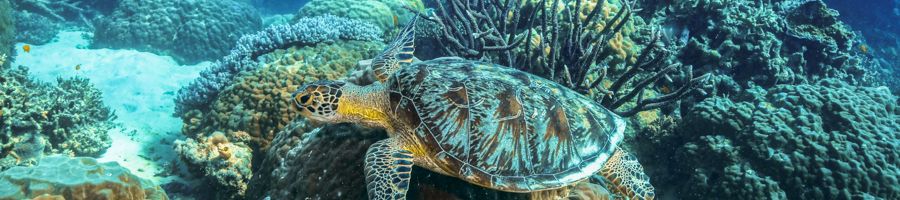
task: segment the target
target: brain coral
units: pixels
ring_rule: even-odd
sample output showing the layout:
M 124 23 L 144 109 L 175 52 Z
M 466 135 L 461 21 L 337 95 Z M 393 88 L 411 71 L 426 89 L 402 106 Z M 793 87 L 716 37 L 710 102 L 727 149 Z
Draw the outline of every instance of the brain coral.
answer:
M 317 16 L 327 14 L 353 19 L 362 20 L 377 25 L 383 30 L 388 31 L 403 26 L 414 14 L 403 7 L 419 10 L 425 9 L 421 0 L 313 0 L 301 8 L 296 18 L 298 19 L 304 17 Z
M 828 8 L 822 1 L 780 1 L 766 2 L 743 0 L 739 1 L 707 0 L 680 0 L 672 3 L 670 7 L 661 10 L 655 14 L 662 17 L 677 39 L 686 42 L 686 46 L 680 51 L 679 59 L 686 64 L 694 65 L 696 69 L 720 71 L 733 77 L 740 85 L 751 81 L 764 87 L 787 83 L 811 83 L 823 78 L 838 78 L 850 83 L 861 84 L 871 83 L 875 72 L 871 69 L 874 64 L 860 57 L 857 52 L 850 49 L 858 38 L 838 18 L 837 12 Z
M 261 19 L 253 7 L 236 1 L 204 0 L 181 1 L 159 0 L 123 0 L 111 15 L 103 18 L 96 26 L 93 46 L 100 48 L 134 48 L 172 56 L 180 62 L 194 63 L 219 58 L 227 54 L 242 35 L 261 29 Z
M 900 151 L 900 108 L 897 97 L 892 95 L 885 87 L 855 87 L 834 79 L 825 79 L 817 84 L 779 85 L 767 90 L 756 87 L 730 99 L 719 97 L 709 98 L 692 107 L 678 126 L 668 130 L 675 131 L 644 132 L 636 139 L 645 161 L 655 184 L 664 187 L 659 191 L 677 191 L 675 195 L 685 199 L 706 198 L 731 199 L 869 199 L 878 198 L 891 199 L 900 197 Z
M 127 169 L 114 162 L 100 163 L 93 158 L 81 157 L 74 158 L 57 155 L 42 158 L 36 166 L 26 167 L 15 167 L 0 173 L 0 199 L 69 199 L 78 200 L 101 199 L 148 199 L 163 200 L 168 199 L 165 192 L 158 186 L 133 174 Z
M 27 69 L 21 66 L 20 68 L 0 71 L 0 170 L 15 164 L 27 163 L 45 153 L 60 153 L 79 156 L 96 156 L 101 154 L 112 144 L 107 132 L 114 127 L 112 121 L 116 116 L 103 104 L 100 91 L 93 87 L 87 80 L 82 78 L 58 79 L 56 85 L 36 82 L 29 79 Z

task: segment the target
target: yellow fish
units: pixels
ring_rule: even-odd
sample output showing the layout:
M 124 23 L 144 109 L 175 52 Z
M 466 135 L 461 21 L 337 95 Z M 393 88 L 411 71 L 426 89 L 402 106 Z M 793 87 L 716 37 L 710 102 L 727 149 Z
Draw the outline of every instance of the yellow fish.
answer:
M 391 16 L 393 17 L 393 22 L 395 26 L 399 26 L 400 22 L 399 21 L 399 17 L 396 15 Z
M 29 45 L 25 44 L 27 45 L 23 45 L 23 47 L 22 47 L 25 52 L 28 53 L 29 53 L 31 49 L 30 45 Z
M 869 48 L 866 44 L 860 44 L 858 47 L 861 52 L 865 54 L 868 54 Z

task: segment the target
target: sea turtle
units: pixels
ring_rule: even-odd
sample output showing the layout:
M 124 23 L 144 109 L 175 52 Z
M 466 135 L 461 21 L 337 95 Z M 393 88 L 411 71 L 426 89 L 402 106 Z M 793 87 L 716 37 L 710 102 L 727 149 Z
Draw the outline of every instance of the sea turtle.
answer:
M 637 160 L 617 146 L 622 141 L 625 123 L 623 119 L 585 96 L 552 81 L 511 68 L 488 63 L 454 58 L 441 58 L 413 63 L 414 19 L 385 50 L 373 60 L 371 67 L 378 82 L 364 86 L 336 81 L 319 81 L 305 85 L 292 94 L 292 99 L 304 117 L 313 121 L 332 123 L 348 122 L 387 130 L 389 137 L 370 146 L 365 157 L 365 170 L 369 199 L 405 199 L 413 164 L 441 174 L 459 178 L 473 184 L 502 191 L 524 193 L 551 191 L 573 185 L 598 173 L 609 180 L 610 191 L 632 199 L 653 199 L 654 191 Z

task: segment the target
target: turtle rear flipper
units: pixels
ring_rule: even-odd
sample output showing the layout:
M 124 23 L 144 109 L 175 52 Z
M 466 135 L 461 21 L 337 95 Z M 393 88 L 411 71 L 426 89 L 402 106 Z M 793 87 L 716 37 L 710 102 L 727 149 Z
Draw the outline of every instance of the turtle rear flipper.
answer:
M 418 16 L 414 17 L 389 45 L 378 55 L 373 59 L 371 64 L 375 77 L 378 81 L 384 83 L 393 74 L 401 68 L 410 64 L 415 60 L 413 55 L 415 48 L 414 42 L 415 40 L 415 26 Z
M 413 162 L 413 154 L 409 151 L 402 149 L 400 143 L 391 138 L 374 143 L 368 150 L 365 159 L 365 170 L 367 185 L 369 199 L 378 200 L 405 200 L 409 184 Z
M 624 197 L 628 197 L 628 199 L 654 199 L 655 195 L 654 189 L 649 181 L 649 177 L 644 173 L 643 168 L 638 161 L 635 156 L 619 148 L 618 148 L 612 156 L 608 160 L 600 172 L 609 182 L 609 190 L 619 196 Z

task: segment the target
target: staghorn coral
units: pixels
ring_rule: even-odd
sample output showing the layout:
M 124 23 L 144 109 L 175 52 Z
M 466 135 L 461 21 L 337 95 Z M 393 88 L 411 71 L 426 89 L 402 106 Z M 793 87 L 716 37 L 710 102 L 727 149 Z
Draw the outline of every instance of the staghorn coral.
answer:
M 16 24 L 16 39 L 18 42 L 29 43 L 35 45 L 39 45 L 48 43 L 53 39 L 54 39 L 59 32 L 60 27 L 56 22 L 44 16 L 24 11 L 19 12 L 15 12 Z
M 295 16 L 295 20 L 307 17 L 326 15 L 331 15 L 365 21 L 379 26 L 382 30 L 387 31 L 400 27 L 408 22 L 415 14 L 403 7 L 407 7 L 416 10 L 423 10 L 424 6 L 421 0 L 313 0 L 299 10 L 299 13 Z
M 132 48 L 172 56 L 180 62 L 195 63 L 225 56 L 242 35 L 260 30 L 262 21 L 254 8 L 246 4 L 233 1 L 199 0 L 194 1 L 142 0 L 123 0 L 109 17 L 102 18 L 96 25 L 94 41 L 93 46 L 99 48 Z
M 258 68 L 259 64 L 256 57 L 278 49 L 322 43 L 333 43 L 343 40 L 380 41 L 381 30 L 375 26 L 358 20 L 352 20 L 328 15 L 322 16 L 300 19 L 297 23 L 290 25 L 279 25 L 270 27 L 257 33 L 243 36 L 237 43 L 235 48 L 226 56 L 202 72 L 200 77 L 178 91 L 176 101 L 175 116 L 181 116 L 194 109 L 203 110 L 208 110 L 208 105 L 217 98 L 220 91 L 231 83 L 238 74 Z
M 216 193 L 217 198 L 238 198 L 244 195 L 247 189 L 247 181 L 251 178 L 252 174 L 251 169 L 252 165 L 251 160 L 252 152 L 243 141 L 237 140 L 233 143 L 224 133 L 216 132 L 207 137 L 201 137 L 197 139 L 190 139 L 175 142 L 175 150 L 190 167 L 193 173 L 198 174 L 202 174 L 207 178 L 213 180 L 207 180 L 220 192 Z
M 145 199 L 164 200 L 168 199 L 165 192 L 158 186 L 133 174 L 127 169 L 114 162 L 100 163 L 93 158 L 81 157 L 72 158 L 58 155 L 42 158 L 37 165 L 29 167 L 15 167 L 0 173 L 0 199 L 71 199 L 75 200 L 100 199 Z
M 41 153 L 59 153 L 78 156 L 96 156 L 101 154 L 112 144 L 107 132 L 115 126 L 112 122 L 116 115 L 107 107 L 103 104 L 100 91 L 95 88 L 85 78 L 58 79 L 56 85 L 36 82 L 28 78 L 27 68 L 20 68 L 0 71 L 0 169 L 7 168 L 13 165 L 30 163 L 40 157 Z
M 757 86 L 742 92 L 731 98 L 715 97 L 707 99 L 689 108 L 679 123 L 664 125 L 662 129 L 642 132 L 634 144 L 641 150 L 646 165 L 654 182 L 664 191 L 679 191 L 672 194 L 680 198 L 765 199 L 869 199 L 878 198 L 891 199 L 900 196 L 900 182 L 897 177 L 900 172 L 900 144 L 892 141 L 900 140 L 900 109 L 897 105 L 898 97 L 894 96 L 884 87 L 856 87 L 835 79 L 826 79 L 816 84 L 778 85 L 766 90 Z

